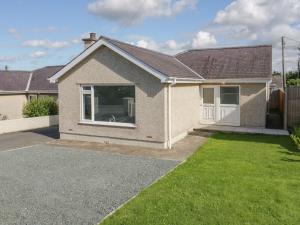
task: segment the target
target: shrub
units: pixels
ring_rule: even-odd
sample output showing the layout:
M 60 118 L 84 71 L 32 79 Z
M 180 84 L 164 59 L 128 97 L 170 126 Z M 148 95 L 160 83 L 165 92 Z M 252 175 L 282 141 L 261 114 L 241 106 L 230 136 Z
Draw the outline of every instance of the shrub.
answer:
M 23 115 L 26 117 L 36 117 L 52 115 L 57 115 L 58 113 L 58 106 L 55 100 L 51 97 L 45 97 L 41 98 L 35 99 L 26 103 L 23 108 Z
M 291 137 L 295 143 L 298 149 L 300 149 L 300 126 L 296 126 L 295 128 L 294 126 L 293 132 L 291 136 Z
M 287 86 L 300 86 L 300 79 L 289 79 L 291 80 L 287 80 Z

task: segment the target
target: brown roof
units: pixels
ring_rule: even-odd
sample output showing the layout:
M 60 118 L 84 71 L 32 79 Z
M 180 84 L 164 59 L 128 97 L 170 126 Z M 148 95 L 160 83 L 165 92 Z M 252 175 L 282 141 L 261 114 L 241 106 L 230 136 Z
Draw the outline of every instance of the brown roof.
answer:
M 206 79 L 219 79 L 254 78 L 271 78 L 272 72 L 272 46 L 266 46 L 256 46 L 240 47 L 224 48 L 214 49 L 192 50 L 177 54 L 176 58 L 189 67 L 195 71 L 200 74 Z
M 14 71 L 10 70 L 6 71 L 0 70 L 0 92 L 3 91 L 25 91 L 34 92 L 38 91 L 40 92 L 57 91 L 57 84 L 51 84 L 47 79 L 54 75 L 54 74 L 60 70 L 64 66 L 50 66 L 42 68 L 32 71 Z M 26 89 L 29 82 L 28 91 Z
M 0 70 L 0 91 L 25 91 L 27 86 L 28 81 L 30 76 L 31 71 L 6 71 Z
M 99 39 L 103 38 L 104 39 L 132 56 L 142 62 L 168 77 L 181 78 L 198 79 L 202 79 L 202 77 L 193 71 L 178 60 L 174 57 L 169 55 L 158 52 L 143 48 L 132 45 L 105 37 L 101 36 Z
M 59 71 L 59 70 L 63 68 L 63 66 L 49 66 L 33 71 L 31 81 L 29 87 L 29 91 L 57 91 L 57 84 L 50 83 L 48 80 L 48 78 L 49 78 Z

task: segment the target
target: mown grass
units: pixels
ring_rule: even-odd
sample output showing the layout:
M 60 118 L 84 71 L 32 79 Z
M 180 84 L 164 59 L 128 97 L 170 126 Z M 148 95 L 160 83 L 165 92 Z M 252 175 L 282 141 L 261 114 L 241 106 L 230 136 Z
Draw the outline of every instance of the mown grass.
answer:
M 206 144 L 202 147 L 182 165 L 158 182 L 148 188 L 102 223 L 106 225 L 130 224 L 153 224 L 157 225 L 162 224 L 170 225 L 181 224 L 226 225 L 254 225 L 271 225 L 275 224 L 282 225 L 295 225 L 300 224 L 300 154 L 288 136 L 277 136 L 236 134 L 227 134 L 219 133 L 210 138 Z

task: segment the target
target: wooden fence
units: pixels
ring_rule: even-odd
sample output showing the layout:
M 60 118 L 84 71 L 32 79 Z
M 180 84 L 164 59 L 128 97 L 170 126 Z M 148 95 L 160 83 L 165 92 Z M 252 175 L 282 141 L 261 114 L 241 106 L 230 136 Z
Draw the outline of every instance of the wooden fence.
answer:
M 287 88 L 288 102 L 288 109 L 287 118 L 288 126 L 291 127 L 295 126 L 296 125 L 300 125 L 300 86 L 293 86 Z
M 271 87 L 269 91 L 269 97 L 268 108 L 271 110 L 279 110 L 280 114 L 283 115 L 284 111 L 284 94 L 283 90 L 282 90 L 278 88 Z

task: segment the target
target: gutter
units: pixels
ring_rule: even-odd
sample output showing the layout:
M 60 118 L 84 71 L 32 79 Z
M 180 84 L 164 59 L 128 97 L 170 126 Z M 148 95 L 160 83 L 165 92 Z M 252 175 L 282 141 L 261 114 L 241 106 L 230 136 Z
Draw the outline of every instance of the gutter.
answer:
M 176 78 L 173 78 L 168 84 L 168 120 L 167 135 L 168 133 L 167 145 L 168 149 L 171 149 L 172 147 L 172 130 L 171 111 L 172 107 L 171 100 L 172 99 L 171 96 L 171 87 L 175 85 L 177 83 Z

